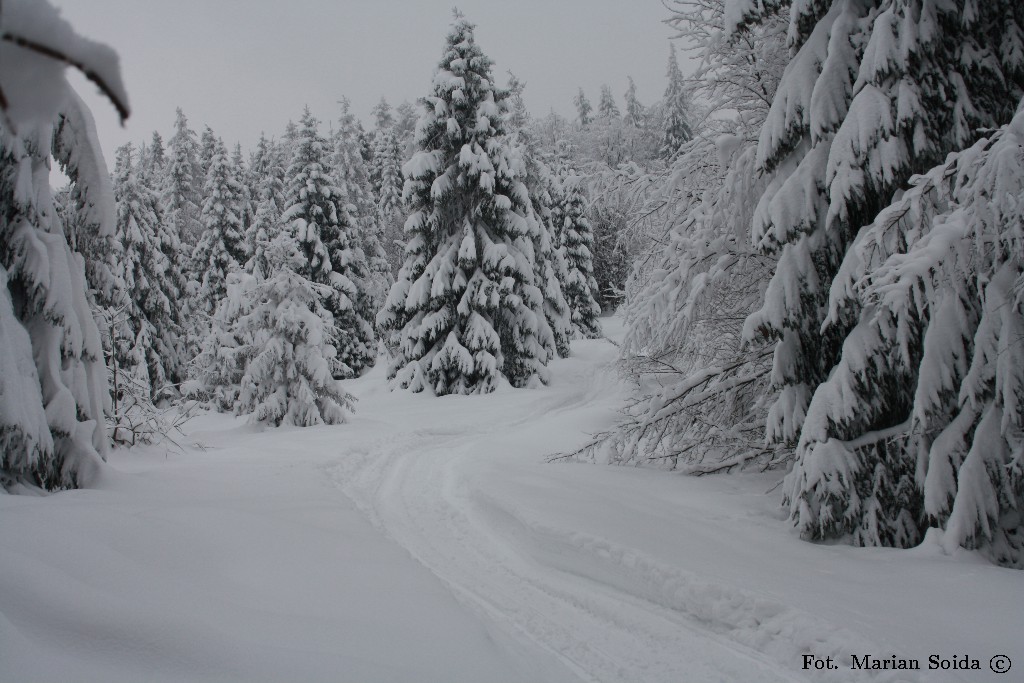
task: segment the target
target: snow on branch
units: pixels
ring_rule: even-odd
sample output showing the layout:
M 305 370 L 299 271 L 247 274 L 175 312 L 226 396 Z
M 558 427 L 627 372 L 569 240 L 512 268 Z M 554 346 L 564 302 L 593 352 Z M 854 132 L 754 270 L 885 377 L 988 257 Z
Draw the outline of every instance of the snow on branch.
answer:
M 116 51 L 105 45 L 79 36 L 50 3 L 28 0 L 4 0 L 0 5 L 0 110 L 7 125 L 14 130 L 18 124 L 38 119 L 49 120 L 60 105 L 68 88 L 63 78 L 40 77 L 41 73 L 50 76 L 67 66 L 74 67 L 98 87 L 116 109 L 122 122 L 131 115 L 127 93 L 120 74 L 119 61 Z

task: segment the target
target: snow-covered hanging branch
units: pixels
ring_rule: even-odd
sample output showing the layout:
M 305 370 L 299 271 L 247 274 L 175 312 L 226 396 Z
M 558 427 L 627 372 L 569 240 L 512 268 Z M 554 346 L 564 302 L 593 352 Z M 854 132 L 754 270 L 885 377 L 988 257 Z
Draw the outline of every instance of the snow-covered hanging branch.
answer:
M 109 99 L 123 122 L 130 114 L 127 94 L 121 78 L 118 55 L 110 47 L 79 36 L 50 3 L 30 0 L 3 0 L 0 4 L 0 110 L 9 129 L 18 130 L 19 123 L 29 123 L 39 118 L 48 119 L 66 96 L 68 87 L 61 71 L 67 66 L 75 68 L 98 87 L 101 93 Z
M 92 123 L 64 77 L 67 64 L 76 67 L 100 85 L 124 119 L 129 111 L 113 50 L 77 36 L 51 4 L 38 0 L 5 0 L 0 6 L 0 273 L 0 485 L 11 489 L 28 486 L 50 489 L 75 487 L 88 483 L 97 470 L 108 445 L 103 426 L 104 410 L 109 404 L 101 338 L 89 304 L 82 256 L 68 246 L 49 185 L 52 147 L 76 184 L 72 192 L 92 205 L 84 217 L 100 234 L 111 234 L 112 198 L 107 181 L 99 179 L 101 164 Z

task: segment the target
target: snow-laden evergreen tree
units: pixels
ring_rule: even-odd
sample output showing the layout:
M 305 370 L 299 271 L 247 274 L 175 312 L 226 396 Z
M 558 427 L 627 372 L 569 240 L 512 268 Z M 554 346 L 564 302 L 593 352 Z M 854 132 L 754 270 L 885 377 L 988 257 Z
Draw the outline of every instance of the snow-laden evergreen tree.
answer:
M 836 0 L 795 5 L 791 11 L 789 38 L 794 55 L 785 72 L 760 135 L 757 160 L 759 171 L 777 175 L 761 198 L 753 223 L 753 243 L 780 260 L 761 309 L 748 319 L 746 336 L 775 342 L 772 382 L 779 395 L 768 416 L 769 441 L 799 448 L 786 496 L 793 518 L 807 539 L 844 538 L 858 544 L 907 546 L 917 543 L 927 523 L 917 478 L 917 440 L 898 427 L 910 417 L 914 400 L 912 376 L 923 354 L 922 340 L 907 334 L 901 354 L 865 375 L 870 382 L 824 408 L 836 385 L 818 386 L 837 373 L 840 355 L 858 353 L 860 303 L 856 297 L 842 297 L 843 306 L 830 313 L 827 295 L 858 230 L 873 220 L 912 176 L 940 162 L 948 153 L 973 144 L 983 130 L 1008 122 L 1024 89 L 1024 50 L 1019 49 L 1024 26 L 1024 6 L 1012 1 L 931 3 L 923 0 Z M 732 15 L 735 22 L 763 21 L 773 7 L 749 7 Z
M 543 310 L 543 294 L 535 281 L 530 199 L 522 180 L 523 162 L 511 151 L 506 134 L 506 93 L 495 87 L 491 74 L 491 61 L 474 41 L 473 25 L 457 13 L 434 79 L 433 93 L 422 101 L 424 114 L 417 127 L 418 152 L 404 168 L 406 176 L 405 196 L 413 211 L 407 222 L 407 258 L 377 320 L 382 329 L 398 331 L 399 343 L 389 374 L 395 386 L 442 395 L 454 393 L 486 393 L 495 389 L 502 373 L 513 386 L 525 386 L 536 376 L 546 382 L 548 352 L 540 340 L 551 335 Z
M 247 231 L 253 220 L 256 202 L 249 184 L 249 171 L 246 167 L 240 143 L 236 143 L 233 149 L 230 161 L 235 177 L 239 181 L 241 188 L 239 202 L 239 211 L 242 221 L 243 229 Z
M 149 145 L 144 153 L 140 150 L 138 168 L 139 177 L 150 187 L 154 189 L 162 189 L 164 178 L 164 171 L 167 161 L 165 149 L 162 137 L 159 132 L 154 131 Z
M 64 68 L 71 63 L 88 75 L 110 99 L 123 119 L 128 115 L 127 99 L 120 78 L 117 56 L 111 49 L 78 36 L 50 3 L 40 1 L 3 3 L 3 38 L 0 42 L 0 78 L 5 96 L 0 101 L 0 486 L 16 491 L 24 485 L 49 489 L 70 488 L 88 484 L 99 466 L 108 445 L 102 417 L 108 400 L 100 336 L 88 303 L 83 258 L 70 248 L 57 218 L 49 183 L 52 150 L 73 181 L 85 224 L 110 234 L 114 226 L 112 191 L 90 113 L 65 80 Z
M 401 152 L 393 130 L 389 128 L 378 132 L 374 142 L 373 165 L 376 175 L 376 183 L 373 188 L 377 224 L 381 225 L 383 244 L 393 271 L 397 271 L 403 259 L 405 209 L 402 198 L 403 184 Z
M 244 234 L 240 209 L 242 187 L 230 162 L 226 148 L 222 141 L 217 141 L 210 164 L 205 187 L 206 198 L 202 208 L 204 231 L 192 257 L 193 269 L 201 278 L 197 296 L 198 310 L 209 315 L 213 314 L 219 302 L 226 294 L 226 280 L 229 273 L 237 271 L 246 261 Z
M 269 266 L 266 256 L 266 248 L 280 230 L 280 221 L 284 199 L 284 178 L 285 170 L 279 147 L 262 135 L 251 158 L 249 184 L 255 205 L 253 220 L 246 230 L 246 247 L 249 258 L 244 269 L 258 280 L 262 280 L 269 275 Z
M 363 139 L 364 144 L 368 142 L 368 152 L 367 171 L 375 201 L 379 203 L 381 196 L 381 181 L 383 173 L 383 165 L 387 160 L 385 151 L 389 146 L 385 141 L 385 135 L 391 128 L 393 124 L 393 118 L 390 105 L 383 96 L 370 112 L 374 120 L 374 130 Z M 398 190 L 400 196 L 401 187 Z
M 812 397 L 798 448 L 799 465 L 785 482 L 793 516 L 802 532 L 813 537 L 839 523 L 858 543 L 874 544 L 883 533 L 900 546 L 917 539 L 922 505 L 928 524 L 945 528 L 944 547 L 980 548 L 998 563 L 1024 568 L 1024 347 L 1024 138 L 1024 102 L 1011 123 L 910 182 L 912 187 L 856 236 L 831 287 L 828 325 L 851 310 L 860 312 L 855 326 L 847 336 L 837 367 Z M 894 497 L 880 496 L 880 479 L 901 476 L 902 486 L 889 482 Z M 841 487 L 823 479 L 839 472 Z M 832 510 L 844 516 L 837 521 L 827 516 Z M 864 423 L 883 429 L 867 431 Z
M 285 187 L 284 178 L 289 159 L 285 158 L 282 145 L 266 137 L 262 132 L 255 149 L 250 156 L 247 183 L 250 189 L 250 194 L 257 202 L 260 198 L 264 189 L 271 193 L 271 197 L 278 206 L 283 205 Z
M 339 191 L 339 201 L 347 207 L 347 211 L 354 225 L 359 245 L 365 256 L 367 264 L 367 278 L 362 284 L 361 293 L 367 300 L 363 306 L 374 313 L 382 308 L 393 279 L 387 254 L 382 244 L 383 235 L 366 167 L 361 154 L 361 144 L 358 126 L 347 99 L 343 97 L 341 114 L 335 136 L 332 161 L 335 183 Z
M 199 342 L 198 350 L 192 365 L 192 376 L 184 385 L 184 394 L 189 398 L 201 401 L 221 412 L 233 412 L 237 407 L 243 377 L 250 357 L 259 348 L 260 336 L 240 322 L 257 303 L 254 293 L 257 282 L 257 278 L 241 270 L 236 269 L 227 273 L 224 284 L 224 295 L 217 301 L 216 308 L 203 325 L 203 335 Z
M 198 145 L 197 154 L 197 158 L 200 169 L 208 174 L 213 162 L 214 157 L 219 153 L 219 147 L 224 143 L 217 136 L 209 125 L 205 125 L 201 134 Z
M 302 116 L 292 159 L 286 174 L 286 205 L 281 220 L 295 236 L 306 260 L 304 276 L 315 284 L 325 285 L 323 307 L 331 313 L 337 330 L 337 356 L 332 360 L 334 376 L 341 377 L 360 374 L 373 363 L 376 351 L 370 305 L 361 288 L 368 278 L 369 270 L 352 220 L 331 175 L 329 166 L 330 154 L 326 140 L 319 134 L 317 121 L 307 108 Z
M 593 107 L 582 88 L 580 87 L 576 96 L 574 97 L 573 102 L 577 112 L 577 121 L 581 127 L 585 127 L 591 124 Z
M 644 127 L 645 117 L 645 111 L 643 105 L 638 101 L 635 82 L 631 76 L 627 78 L 629 84 L 626 92 L 624 96 L 625 106 L 625 120 L 628 125 L 635 128 L 640 128 Z
M 244 295 L 251 303 L 249 310 L 237 323 L 253 341 L 251 355 L 242 378 L 237 410 L 241 414 L 250 414 L 253 421 L 277 425 L 284 424 L 302 426 L 342 423 L 354 400 L 332 376 L 332 361 L 335 355 L 333 316 L 322 304 L 334 294 L 329 286 L 315 283 L 306 276 L 308 263 L 294 236 L 287 232 L 275 236 L 267 250 L 271 275 L 261 282 L 253 284 Z
M 395 122 L 393 128 L 395 136 L 399 143 L 400 148 L 402 152 L 402 160 L 406 159 L 412 153 L 414 146 L 415 127 L 419 115 L 416 107 L 408 101 L 404 101 L 395 107 Z
M 606 121 L 620 118 L 621 114 L 613 95 L 610 86 L 606 85 L 602 85 L 600 98 L 598 108 L 598 116 Z
M 508 86 L 508 97 L 509 125 L 511 129 L 521 136 L 527 134 L 530 121 L 530 117 L 523 94 L 527 84 L 510 71 Z
M 593 274 L 593 232 L 586 214 L 586 203 L 583 195 L 582 178 L 566 165 L 559 169 L 559 194 L 554 212 L 558 248 L 565 263 L 566 273 L 563 283 L 563 291 L 569 310 L 573 331 L 584 338 L 597 338 L 602 336 L 598 318 L 602 310 L 596 300 L 598 286 Z
M 401 170 L 402 165 L 401 152 L 393 131 L 389 129 L 385 129 L 376 140 L 374 146 L 374 155 L 375 165 L 379 173 L 379 179 L 376 190 L 376 206 L 378 214 L 383 218 L 391 218 L 402 212 L 402 202 L 403 178 Z
M 246 241 L 249 257 L 244 269 L 247 273 L 251 274 L 258 280 L 264 280 L 269 274 L 269 265 L 266 254 L 266 250 L 270 242 L 280 229 L 281 211 L 274 198 L 273 192 L 263 187 L 257 204 L 253 221 L 246 233 Z
M 693 138 L 693 132 L 689 121 L 690 113 L 684 78 L 678 64 L 675 44 L 670 44 L 670 53 L 667 70 L 668 83 L 664 96 L 665 113 L 664 118 L 664 133 L 661 151 L 662 157 L 670 160 L 675 158 L 684 144 Z
M 298 127 L 293 121 L 289 120 L 285 128 L 284 133 L 280 142 L 281 152 L 283 157 L 286 161 L 286 168 L 293 155 L 299 134 Z
M 118 149 L 114 175 L 114 190 L 116 205 L 116 236 L 121 246 L 116 274 L 123 284 L 124 300 L 115 302 L 121 314 L 115 319 L 117 333 L 112 339 L 113 363 L 116 371 L 125 373 L 127 381 L 140 385 L 153 402 L 173 397 L 177 392 L 174 386 L 182 380 L 184 362 L 178 308 L 180 282 L 175 277 L 175 260 L 179 246 L 173 233 L 164 226 L 158 194 L 139 180 L 140 169 L 132 164 L 132 147 L 130 143 Z M 125 396 L 115 396 L 116 402 Z
M 203 177 L 197 174 L 198 164 L 198 145 L 194 131 L 189 128 L 187 119 L 179 107 L 176 111 L 175 131 L 168 143 L 168 157 L 164 175 L 163 188 L 163 209 L 166 221 L 177 234 L 185 250 L 190 254 L 198 242 L 202 232 L 202 223 L 200 218 Z M 180 269 L 186 263 L 177 263 Z
M 380 131 L 391 128 L 394 124 L 394 117 L 391 105 L 387 102 L 386 98 L 382 96 L 378 103 L 370 110 L 374 120 L 375 130 Z
M 513 75 L 508 92 L 508 126 L 513 152 L 523 160 L 522 179 L 529 197 L 530 212 L 527 217 L 532 244 L 535 278 L 543 298 L 542 308 L 551 336 L 541 328 L 540 344 L 547 350 L 549 360 L 556 356 L 567 357 L 571 354 L 570 343 L 573 334 L 570 310 L 563 291 L 568 275 L 564 254 L 558 247 L 555 210 L 560 192 L 557 178 L 546 162 L 542 159 L 538 141 L 529 129 L 529 117 L 521 94 L 526 85 Z

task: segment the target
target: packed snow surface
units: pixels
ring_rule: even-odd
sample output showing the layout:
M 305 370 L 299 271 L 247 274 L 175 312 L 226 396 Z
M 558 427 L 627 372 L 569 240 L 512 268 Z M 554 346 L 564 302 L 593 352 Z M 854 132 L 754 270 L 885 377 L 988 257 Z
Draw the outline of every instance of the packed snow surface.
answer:
M 796 539 L 779 508 L 778 473 L 693 478 L 652 470 L 545 461 L 549 454 L 576 447 L 615 418 L 625 390 L 610 366 L 617 349 L 605 340 L 574 341 L 574 357 L 553 363 L 550 387 L 441 398 L 388 391 L 381 367 L 345 387 L 360 399 L 350 423 L 333 427 L 262 429 L 226 415 L 206 414 L 192 421 L 182 448 L 115 452 L 99 487 L 43 497 L 0 495 L 0 681 L 387 681 L 446 682 L 641 681 L 670 683 L 812 681 L 1007 681 L 988 670 L 991 656 L 1006 655 L 1024 671 L 1024 573 L 992 566 L 972 553 L 942 554 L 937 536 L 911 551 L 814 545 Z M 850 655 L 918 659 L 924 670 L 914 673 L 850 670 Z M 982 671 L 927 671 L 930 655 L 979 659 Z M 836 670 L 802 670 L 805 653 L 835 660 Z

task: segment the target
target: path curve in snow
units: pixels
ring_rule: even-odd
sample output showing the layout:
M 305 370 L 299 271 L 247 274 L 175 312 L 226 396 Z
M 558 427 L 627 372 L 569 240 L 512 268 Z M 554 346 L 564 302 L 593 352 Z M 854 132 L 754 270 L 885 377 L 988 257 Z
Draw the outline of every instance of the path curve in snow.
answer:
M 820 618 L 709 577 L 696 576 L 630 548 L 559 525 L 559 520 L 536 520 L 527 507 L 510 501 L 501 484 L 509 478 L 543 477 L 544 456 L 553 450 L 548 443 L 586 440 L 586 432 L 572 430 L 603 401 L 610 420 L 621 397 L 610 363 L 615 353 L 605 342 L 578 343 L 578 357 L 556 362 L 552 386 L 537 390 L 505 390 L 489 396 L 431 398 L 423 396 L 400 398 L 402 423 L 387 425 L 386 434 L 326 469 L 327 474 L 377 526 L 449 586 L 456 596 L 495 626 L 529 647 L 539 647 L 561 660 L 580 680 L 673 682 L 916 681 L 916 677 L 890 672 L 800 671 L 803 652 L 840 659 L 852 652 L 883 652 L 866 639 Z M 376 414 L 372 400 L 360 412 Z

